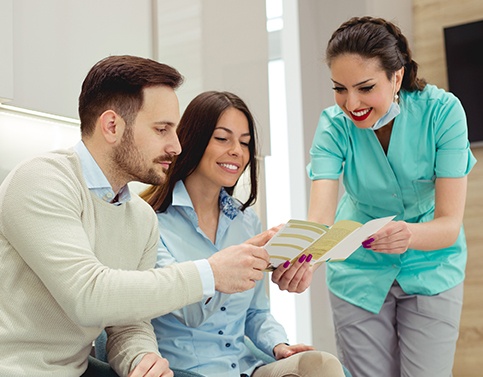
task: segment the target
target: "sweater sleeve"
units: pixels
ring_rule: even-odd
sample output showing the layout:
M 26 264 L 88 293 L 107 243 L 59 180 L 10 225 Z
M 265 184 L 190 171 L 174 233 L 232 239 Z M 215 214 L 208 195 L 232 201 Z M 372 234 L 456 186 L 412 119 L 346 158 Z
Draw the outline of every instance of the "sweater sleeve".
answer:
M 145 271 L 113 269 L 103 264 L 96 256 L 89 241 L 82 219 L 87 195 L 71 166 L 63 160 L 48 158 L 38 158 L 23 165 L 10 175 L 3 189 L 0 218 L 1 231 L 13 249 L 40 280 L 68 317 L 79 326 L 100 327 L 131 324 L 135 321 L 145 321 L 200 300 L 202 296 L 202 288 L 199 274 L 194 263 L 188 262 L 161 269 L 149 269 Z
M 108 337 L 106 345 L 106 349 L 109 363 L 114 370 L 121 376 L 127 376 L 132 369 L 136 366 L 147 353 L 155 353 L 159 355 L 158 347 L 153 328 L 150 321 L 140 321 L 127 326 L 110 326 L 105 329 Z M 146 270 L 154 267 L 156 258 L 158 235 L 158 229 L 157 220 L 154 215 L 151 219 L 151 235 L 142 259 L 139 265 L 139 270 Z

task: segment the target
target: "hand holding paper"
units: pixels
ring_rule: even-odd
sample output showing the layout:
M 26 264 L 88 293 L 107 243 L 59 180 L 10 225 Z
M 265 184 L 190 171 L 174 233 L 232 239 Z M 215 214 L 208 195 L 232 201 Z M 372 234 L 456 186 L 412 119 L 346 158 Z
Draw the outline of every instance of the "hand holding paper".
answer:
M 364 224 L 350 220 L 342 220 L 329 227 L 318 223 L 300 220 L 290 220 L 285 225 L 264 247 L 270 255 L 270 263 L 269 270 L 272 270 L 282 263 L 288 260 L 292 262 L 298 258 L 303 254 L 307 255 L 312 253 L 312 259 L 311 264 L 317 264 L 329 261 L 340 261 L 345 259 L 351 255 L 361 244 L 365 239 L 376 232 L 392 220 L 396 216 L 391 216 L 372 220 Z

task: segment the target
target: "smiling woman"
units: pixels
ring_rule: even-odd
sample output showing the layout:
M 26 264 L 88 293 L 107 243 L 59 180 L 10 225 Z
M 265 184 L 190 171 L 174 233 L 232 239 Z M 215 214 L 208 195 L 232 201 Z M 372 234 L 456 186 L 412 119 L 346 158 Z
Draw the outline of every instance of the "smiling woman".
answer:
M 309 219 L 328 225 L 343 219 L 365 222 L 378 217 L 396 215 L 395 219 L 371 236 L 344 262 L 327 264 L 327 279 L 340 356 L 352 373 L 359 376 L 394 376 L 399 375 L 450 376 L 452 368 L 462 304 L 467 250 L 462 224 L 466 194 L 467 177 L 475 162 L 468 143 L 466 117 L 461 103 L 454 95 L 427 83 L 418 76 L 418 66 L 414 60 L 406 38 L 395 24 L 380 18 L 354 17 L 343 23 L 332 35 L 327 45 L 326 56 L 334 85 L 336 104 L 322 111 L 311 149 L 311 161 L 307 169 L 312 180 Z M 338 202 L 339 178 L 343 172 L 344 193 Z
M 215 185 L 217 190 L 221 187 L 234 187 L 251 158 L 249 148 L 251 135 L 247 118 L 241 111 L 234 108 L 229 108 L 223 112 L 213 132 L 213 136 L 206 148 L 204 155 L 195 171 L 185 180 L 185 185 L 189 185 L 190 180 L 196 180 L 200 186 L 208 189 L 210 185 Z
M 254 118 L 244 102 L 236 95 L 226 92 L 205 92 L 196 97 L 187 107 L 181 119 L 178 129 L 179 139 L 183 150 L 168 175 L 167 185 L 150 188 L 143 196 L 158 213 L 158 217 L 161 240 L 158 252 L 158 267 L 163 267 L 177 262 L 196 261 L 219 254 L 221 249 L 243 242 L 262 246 L 269 238 L 260 242 L 261 223 L 250 205 L 257 199 L 257 184 L 256 136 Z M 344 376 L 341 364 L 332 354 L 314 351 L 312 347 L 301 344 L 289 346 L 284 328 L 271 315 L 265 285 L 265 278 L 257 283 L 254 289 L 233 295 L 228 295 L 217 292 L 207 300 L 189 306 L 153 320 L 160 352 L 174 368 L 182 368 L 209 376 L 246 376 L 263 377 L 273 375 L 296 375 L 333 377 Z M 233 196 L 235 186 L 245 169 L 250 173 L 250 193 L 244 204 Z M 274 357 L 278 361 L 265 365 L 262 359 L 254 355 L 244 341 L 245 336 L 249 338 L 265 353 Z M 275 228 L 261 234 L 273 235 Z M 305 264 L 296 261 L 297 266 Z
M 377 58 L 367 59 L 355 53 L 337 56 L 332 59 L 330 64 L 335 95 L 336 104 L 344 110 L 344 114 L 359 128 L 370 128 L 376 130 L 388 124 L 399 114 L 398 93 L 401 87 L 404 72 L 404 68 L 400 68 L 389 76 L 380 67 L 380 63 Z

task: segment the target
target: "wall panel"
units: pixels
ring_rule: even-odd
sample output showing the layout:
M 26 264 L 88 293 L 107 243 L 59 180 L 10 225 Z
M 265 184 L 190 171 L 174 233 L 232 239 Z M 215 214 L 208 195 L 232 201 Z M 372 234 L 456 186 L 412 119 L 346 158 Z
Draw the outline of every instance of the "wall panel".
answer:
M 453 373 L 455 377 L 478 377 L 482 375 L 483 365 L 483 303 L 481 299 L 481 291 L 483 287 L 483 281 L 481 271 L 483 267 L 480 251 L 483 247 L 483 239 L 481 235 L 481 225 L 483 221 L 483 197 L 482 193 L 483 181 L 483 148 L 474 148 L 474 152 L 479 161 L 469 176 L 467 201 L 464 221 L 468 246 L 468 261 L 466 274 L 464 302 L 460 328 L 460 334 L 458 342 Z M 483 19 L 483 2 L 479 0 L 413 0 L 413 27 L 414 41 L 413 48 L 414 58 L 420 66 L 420 75 L 440 87 L 448 89 L 444 44 L 443 27 L 453 26 Z M 481 49 L 483 46 L 474 46 Z
M 13 5 L 13 52 L 14 74 L 14 100 L 9 104 L 37 111 L 77 118 L 77 101 L 82 81 L 92 65 L 106 56 L 118 54 L 129 54 L 147 57 L 152 57 L 152 21 L 150 0 L 84 0 L 80 1 L 50 0 L 35 1 L 31 0 L 14 0 Z

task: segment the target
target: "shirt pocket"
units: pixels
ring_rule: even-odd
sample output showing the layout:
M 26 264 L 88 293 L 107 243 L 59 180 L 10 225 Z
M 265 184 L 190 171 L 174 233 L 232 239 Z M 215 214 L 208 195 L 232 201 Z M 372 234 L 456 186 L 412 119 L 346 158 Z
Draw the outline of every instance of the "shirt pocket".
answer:
M 417 207 L 421 213 L 425 213 L 429 211 L 434 208 L 435 194 L 435 175 L 430 179 L 425 179 L 413 180 L 413 187 L 416 194 Z

